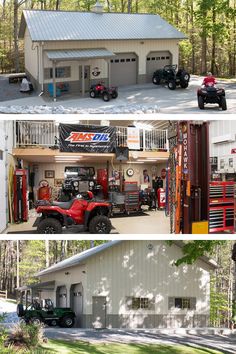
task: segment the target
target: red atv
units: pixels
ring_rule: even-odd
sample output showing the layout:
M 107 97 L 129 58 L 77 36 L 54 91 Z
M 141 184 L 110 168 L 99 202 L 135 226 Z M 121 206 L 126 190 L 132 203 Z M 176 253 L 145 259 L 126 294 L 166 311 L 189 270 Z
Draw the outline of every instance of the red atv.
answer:
M 111 223 L 109 218 L 111 206 L 110 203 L 103 201 L 96 201 L 93 197 L 93 192 L 87 192 L 87 198 L 80 195 L 68 202 L 60 202 L 54 201 L 51 203 L 47 201 L 39 201 L 36 207 L 37 213 L 43 214 L 35 221 L 34 226 L 37 226 L 37 232 L 41 234 L 58 234 L 62 233 L 62 228 L 78 225 L 83 225 L 85 230 L 89 230 L 90 233 L 96 233 L 109 234 L 111 230 Z
M 118 92 L 117 87 L 107 87 L 101 82 L 91 86 L 90 91 L 90 96 L 91 98 L 102 97 L 105 102 L 108 102 L 112 98 L 116 99 L 118 96 Z
M 199 109 L 203 110 L 205 108 L 205 104 L 209 104 L 207 103 L 213 104 L 215 103 L 219 105 L 219 106 L 222 110 L 223 111 L 227 110 L 227 106 L 225 94 L 225 90 L 223 88 L 217 87 L 212 83 L 210 83 L 206 85 L 202 85 L 202 87 L 198 89 L 197 94 L 198 101 L 198 105 Z

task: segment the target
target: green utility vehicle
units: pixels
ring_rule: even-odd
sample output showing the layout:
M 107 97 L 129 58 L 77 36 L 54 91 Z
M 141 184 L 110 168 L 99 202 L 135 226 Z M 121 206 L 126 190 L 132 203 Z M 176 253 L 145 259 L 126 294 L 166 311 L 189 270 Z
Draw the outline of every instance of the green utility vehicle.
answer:
M 50 299 L 46 299 L 41 301 L 41 303 L 36 300 L 33 301 L 30 305 L 26 307 L 20 302 L 17 306 L 17 314 L 20 319 L 26 323 L 38 325 L 44 323 L 50 326 L 55 326 L 59 325 L 61 327 L 70 328 L 74 326 L 75 320 L 76 315 L 75 315 L 74 311 L 69 308 L 63 308 L 55 307 L 54 309 L 53 303 Z

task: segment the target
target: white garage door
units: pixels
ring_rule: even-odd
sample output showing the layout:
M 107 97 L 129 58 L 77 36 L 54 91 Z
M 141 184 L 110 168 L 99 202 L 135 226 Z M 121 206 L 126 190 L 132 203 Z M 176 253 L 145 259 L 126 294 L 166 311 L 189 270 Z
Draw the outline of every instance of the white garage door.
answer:
M 110 61 L 111 68 L 110 69 L 110 75 L 111 85 L 119 86 L 132 85 L 137 83 L 138 63 L 138 59 L 136 55 L 132 53 L 124 53 L 122 54 L 116 54 L 116 57 Z
M 58 288 L 58 307 L 67 307 L 67 290 L 65 286 L 62 286 Z
M 164 67 L 165 65 L 169 65 L 172 64 L 172 60 L 170 52 L 166 51 L 161 51 L 157 52 L 150 52 L 147 57 L 146 62 L 147 60 L 146 68 L 147 78 L 147 82 L 151 82 L 152 80 L 153 73 L 158 69 L 160 69 Z
M 82 283 L 80 283 L 72 285 L 71 289 L 72 295 L 72 301 L 71 306 L 74 311 L 76 314 L 76 325 L 77 327 L 81 327 L 82 325 L 83 304 L 83 292 Z

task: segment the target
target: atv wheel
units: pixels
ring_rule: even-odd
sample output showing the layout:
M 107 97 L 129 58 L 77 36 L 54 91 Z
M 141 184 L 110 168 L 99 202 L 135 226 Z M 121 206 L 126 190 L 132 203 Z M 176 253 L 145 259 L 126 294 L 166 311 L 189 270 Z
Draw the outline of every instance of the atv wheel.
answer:
M 25 313 L 23 304 L 19 303 L 17 306 L 17 313 L 18 317 L 20 317 L 24 316 Z
M 75 322 L 74 318 L 70 316 L 67 316 L 63 317 L 60 321 L 59 325 L 62 327 L 69 328 L 73 327 Z
M 159 85 L 161 80 L 159 76 L 154 76 L 152 79 L 153 84 L 158 85 Z
M 96 95 L 95 91 L 91 90 L 93 91 L 90 91 L 90 96 L 91 98 L 95 98 L 96 96 Z
M 204 101 L 202 96 L 198 96 L 198 105 L 199 109 L 203 110 L 204 108 Z
M 220 102 L 220 107 L 221 107 L 223 111 L 227 110 L 227 106 L 226 99 L 224 96 L 222 96 Z
M 184 89 L 188 87 L 189 83 L 184 81 L 180 82 L 181 89 L 182 88 Z
M 174 80 L 170 80 L 168 83 L 168 88 L 171 90 L 175 90 L 176 88 L 176 84 Z
M 93 234 L 109 234 L 111 230 L 111 224 L 110 220 L 107 216 L 103 215 L 98 215 L 94 217 L 93 217 L 89 224 L 89 232 Z
M 118 97 L 118 92 L 117 91 L 113 91 L 112 94 L 112 98 L 115 99 Z
M 30 324 L 37 326 L 39 326 L 41 324 L 41 320 L 40 317 L 32 317 L 30 320 Z
M 62 226 L 60 222 L 56 219 L 50 217 L 45 219 L 44 219 L 40 222 L 38 226 L 37 231 L 40 234 L 61 234 L 62 232 Z
M 106 102 L 110 101 L 110 94 L 108 92 L 104 92 L 102 98 L 103 96 L 103 100 Z

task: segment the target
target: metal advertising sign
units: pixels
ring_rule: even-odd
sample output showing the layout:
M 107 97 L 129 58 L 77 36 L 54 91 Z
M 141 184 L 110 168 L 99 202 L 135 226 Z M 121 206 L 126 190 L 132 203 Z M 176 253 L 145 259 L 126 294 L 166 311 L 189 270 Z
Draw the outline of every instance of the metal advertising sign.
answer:
M 63 152 L 72 152 L 101 153 L 113 153 L 116 146 L 116 127 L 100 126 L 89 126 L 85 125 L 65 124 L 60 124 L 59 127 L 60 151 Z
M 127 130 L 127 145 L 129 149 L 134 150 L 140 150 L 140 133 L 139 128 L 133 127 L 128 127 Z

